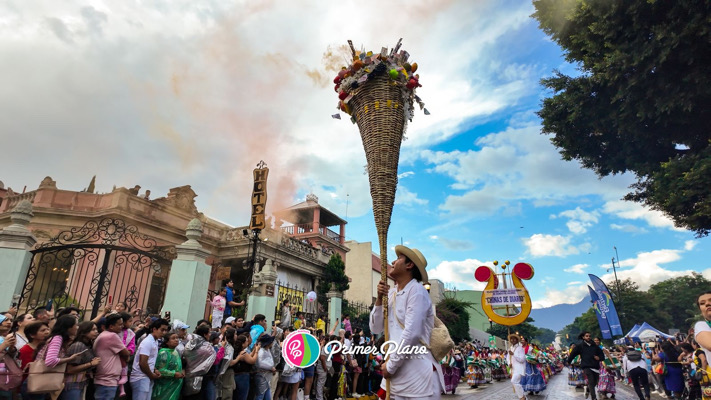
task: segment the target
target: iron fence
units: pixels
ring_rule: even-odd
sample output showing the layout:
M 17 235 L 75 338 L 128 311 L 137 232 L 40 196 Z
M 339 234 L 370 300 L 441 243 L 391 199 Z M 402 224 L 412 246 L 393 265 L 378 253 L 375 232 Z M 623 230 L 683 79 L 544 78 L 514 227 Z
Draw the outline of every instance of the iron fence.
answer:
M 303 312 L 305 316 L 306 326 L 314 328 L 320 314 L 327 314 L 327 304 L 322 297 L 318 296 L 313 300 L 308 300 L 308 293 L 314 291 L 314 289 L 302 288 L 297 285 L 292 285 L 278 281 L 275 287 L 275 294 L 277 297 L 277 302 L 274 315 L 274 320 L 281 320 L 281 308 L 284 301 L 288 300 L 290 304 L 295 310 L 292 314 L 292 320 L 289 324 L 293 325 L 297 312 Z
M 105 218 L 100 221 L 88 221 L 81 227 L 61 232 L 55 237 L 31 251 L 33 255 L 19 301 L 19 311 L 30 312 L 53 301 L 55 309 L 74 305 L 93 319 L 103 307 L 123 302 L 129 311 L 139 309 L 146 313 L 159 312 L 163 303 L 171 262 L 176 256 L 173 246 L 159 246 L 156 240 L 140 233 L 137 227 L 115 218 Z
M 364 303 L 344 299 L 342 305 L 342 312 L 343 316 L 340 321 L 347 315 L 349 316 L 352 330 L 358 328 L 365 332 L 368 336 L 370 333 L 369 325 L 370 313 L 372 306 Z

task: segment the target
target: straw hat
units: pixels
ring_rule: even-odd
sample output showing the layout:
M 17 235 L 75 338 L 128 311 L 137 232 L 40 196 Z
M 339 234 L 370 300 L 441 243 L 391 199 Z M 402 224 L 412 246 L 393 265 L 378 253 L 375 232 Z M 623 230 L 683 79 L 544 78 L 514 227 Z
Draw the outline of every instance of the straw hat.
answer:
M 405 246 L 401 245 L 397 245 L 395 248 L 395 252 L 397 256 L 404 255 L 413 262 L 418 269 L 422 277 L 422 282 L 427 283 L 429 282 L 427 273 L 425 269 L 427 265 L 427 261 L 423 254 L 417 249 L 411 249 Z

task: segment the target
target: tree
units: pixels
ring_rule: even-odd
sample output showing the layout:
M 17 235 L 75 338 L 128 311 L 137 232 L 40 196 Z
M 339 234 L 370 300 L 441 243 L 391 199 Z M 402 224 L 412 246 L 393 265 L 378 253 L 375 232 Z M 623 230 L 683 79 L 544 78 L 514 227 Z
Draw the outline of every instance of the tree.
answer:
M 671 318 L 667 311 L 658 307 L 654 297 L 649 293 L 644 291 L 640 291 L 638 285 L 628 278 L 624 280 L 620 281 L 620 296 L 616 291 L 612 291 L 612 298 L 616 306 L 620 306 L 620 298 L 622 303 L 618 310 L 618 315 L 620 319 L 623 330 L 625 334 L 636 324 L 640 324 L 646 322 L 660 330 L 668 330 L 671 326 Z
M 518 333 L 530 341 L 539 335 L 540 330 L 531 323 L 535 321 L 532 318 L 528 317 L 524 322 L 518 325 L 510 326 L 501 325 L 493 323 L 491 327 L 487 329 L 487 333 L 507 340 L 508 333 Z
M 473 303 L 460 300 L 450 296 L 445 296 L 436 306 L 436 312 L 437 316 L 444 324 L 447 328 L 452 339 L 457 343 L 465 340 L 467 341 L 472 340 L 469 331 L 469 313 L 468 308 L 473 306 Z
M 539 328 L 538 334 L 533 338 L 533 342 L 535 342 L 542 346 L 546 346 L 554 342 L 556 336 L 556 332 L 550 329 L 546 328 Z
M 554 135 L 551 140 L 566 160 L 579 160 L 585 168 L 593 169 L 600 177 L 630 171 L 639 179 L 625 199 L 646 204 L 669 215 L 677 226 L 693 230 L 698 237 L 709 235 L 711 228 L 711 187 L 706 183 L 711 181 L 711 146 L 709 127 L 711 116 L 711 75 L 707 62 L 711 57 L 711 1 L 654 1 L 534 0 L 535 14 L 541 29 L 563 48 L 566 60 L 579 66 L 580 76 L 572 77 L 556 71 L 553 76 L 542 80 L 542 84 L 553 92 L 551 97 L 545 99 L 538 114 L 543 120 L 542 133 Z
M 692 275 L 683 276 L 669 279 L 652 285 L 648 291 L 649 295 L 653 298 L 657 308 L 663 310 L 666 314 L 670 316 L 670 324 L 669 328 L 675 328 L 685 332 L 690 328 L 699 313 L 699 309 L 696 304 L 696 300 L 699 294 L 708 290 L 711 285 L 711 281 L 705 278 L 700 273 L 693 272 Z
M 334 284 L 337 291 L 343 292 L 349 289 L 349 279 L 345 272 L 345 264 L 338 253 L 332 255 L 324 270 L 324 276 L 317 288 L 319 296 L 324 297 L 328 291 L 330 291 L 332 282 Z

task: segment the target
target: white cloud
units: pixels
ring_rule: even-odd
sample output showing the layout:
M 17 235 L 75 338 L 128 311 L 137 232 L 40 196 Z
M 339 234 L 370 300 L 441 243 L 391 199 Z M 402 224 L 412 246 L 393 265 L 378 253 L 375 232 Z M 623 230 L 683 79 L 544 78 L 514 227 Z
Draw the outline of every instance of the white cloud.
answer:
M 684 246 L 684 250 L 689 251 L 693 250 L 698 243 L 699 242 L 697 242 L 693 240 L 689 240 L 685 242 Z
M 401 185 L 398 185 L 397 194 L 395 200 L 395 204 L 410 205 L 424 205 L 428 204 L 428 200 L 426 199 L 419 198 L 417 194 L 410 191 L 405 187 Z
M 438 279 L 446 283 L 454 284 L 459 289 L 482 290 L 486 287 L 486 282 L 479 282 L 474 277 L 475 270 L 480 266 L 487 265 L 493 268 L 493 264 L 480 261 L 476 259 L 464 259 L 466 260 L 447 261 L 443 261 L 431 270 L 428 270 L 429 277 Z
M 570 281 L 572 282 L 568 282 L 567 285 L 569 286 L 576 285 L 580 285 L 584 283 L 581 281 Z
M 638 203 L 619 200 L 612 200 L 605 203 L 603 210 L 604 213 L 611 214 L 623 219 L 634 220 L 643 220 L 653 227 L 672 229 L 678 231 L 687 231 L 681 228 L 676 228 L 672 220 L 659 211 L 649 209 Z
M 590 266 L 587 264 L 576 264 L 572 266 L 563 270 L 566 272 L 568 272 L 580 274 L 584 273 L 585 269 L 586 269 Z
M 532 300 L 535 309 L 550 307 L 559 304 L 576 304 L 588 294 L 588 288 L 584 285 L 569 287 L 564 290 L 548 289 L 542 299 Z
M 586 250 L 589 245 L 586 244 L 577 247 L 570 244 L 572 238 L 559 235 L 539 234 L 535 234 L 530 237 L 523 239 L 523 243 L 527 248 L 527 253 L 534 257 L 552 256 L 563 257 L 570 255 L 581 253 L 581 246 Z
M 630 233 L 637 234 L 647 233 L 648 231 L 646 229 L 633 225 L 629 224 L 625 224 L 621 225 L 612 223 L 614 224 L 610 224 L 610 228 L 612 229 Z
M 599 219 L 599 212 L 595 210 L 591 212 L 588 212 L 578 207 L 573 210 L 565 210 L 556 216 L 568 218 L 569 220 L 566 224 L 570 231 L 575 234 L 581 234 L 587 232 L 587 229 L 597 223 Z
M 440 208 L 455 216 L 479 216 L 492 215 L 510 204 L 526 200 L 538 206 L 556 204 L 589 195 L 599 195 L 605 200 L 618 199 L 628 191 L 628 187 L 634 180 L 630 174 L 624 174 L 598 179 L 592 171 L 581 168 L 579 162 L 568 162 L 561 160 L 557 149 L 550 144 L 549 138 L 540 134 L 540 126 L 531 123 L 514 128 L 510 127 L 502 132 L 492 133 L 480 138 L 475 143 L 477 149 L 447 152 L 422 151 L 420 157 L 431 166 L 430 171 L 448 176 L 454 180 L 452 188 L 468 191 L 462 194 L 450 194 Z M 597 211 L 590 212 L 576 209 L 565 216 L 574 221 L 569 227 L 572 231 L 582 232 L 597 222 L 599 215 Z
M 402 179 L 415 175 L 415 172 L 411 171 L 406 171 L 398 174 L 398 179 Z

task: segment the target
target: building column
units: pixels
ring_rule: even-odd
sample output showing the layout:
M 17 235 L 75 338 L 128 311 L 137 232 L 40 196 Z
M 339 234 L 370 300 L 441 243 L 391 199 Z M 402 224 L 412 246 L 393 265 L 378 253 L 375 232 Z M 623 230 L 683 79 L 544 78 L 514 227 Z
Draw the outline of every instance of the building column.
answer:
M 314 207 L 313 218 L 313 229 L 314 233 L 318 234 L 319 233 L 320 225 L 320 208 L 316 207 L 315 209 Z
M 341 223 L 340 225 L 339 234 L 339 240 L 340 244 L 345 244 L 345 223 Z
M 22 200 L 11 212 L 10 217 L 12 224 L 0 231 L 0 276 L 0 309 L 9 309 L 13 303 L 17 302 L 22 292 L 24 286 L 32 256 L 30 249 L 36 244 L 37 240 L 27 228 L 30 221 L 33 216 L 32 205 L 28 200 Z
M 245 320 L 251 320 L 255 315 L 260 314 L 265 315 L 268 328 L 275 319 L 275 313 L 277 300 L 275 290 L 275 286 L 277 278 L 276 268 L 271 259 L 267 259 L 260 272 L 255 273 L 253 280 L 253 286 L 248 297 L 248 302 Z M 255 269 L 258 267 L 255 264 Z
M 342 313 L 342 303 L 343 293 L 336 290 L 334 282 L 331 285 L 331 290 L 326 294 L 328 301 L 328 319 L 330 326 L 326 327 L 327 332 L 324 333 L 329 332 L 336 320 L 339 319 L 339 325 L 342 321 L 340 320 Z M 337 328 L 335 333 L 337 335 L 338 329 Z
M 203 248 L 197 240 L 202 236 L 202 223 L 197 219 L 193 219 L 188 225 L 186 231 L 187 241 L 180 245 L 176 246 L 177 258 L 172 264 L 162 312 L 169 311 L 172 319 L 178 319 L 193 327 L 198 320 L 205 318 L 205 311 L 211 267 L 203 263 L 210 253 Z

